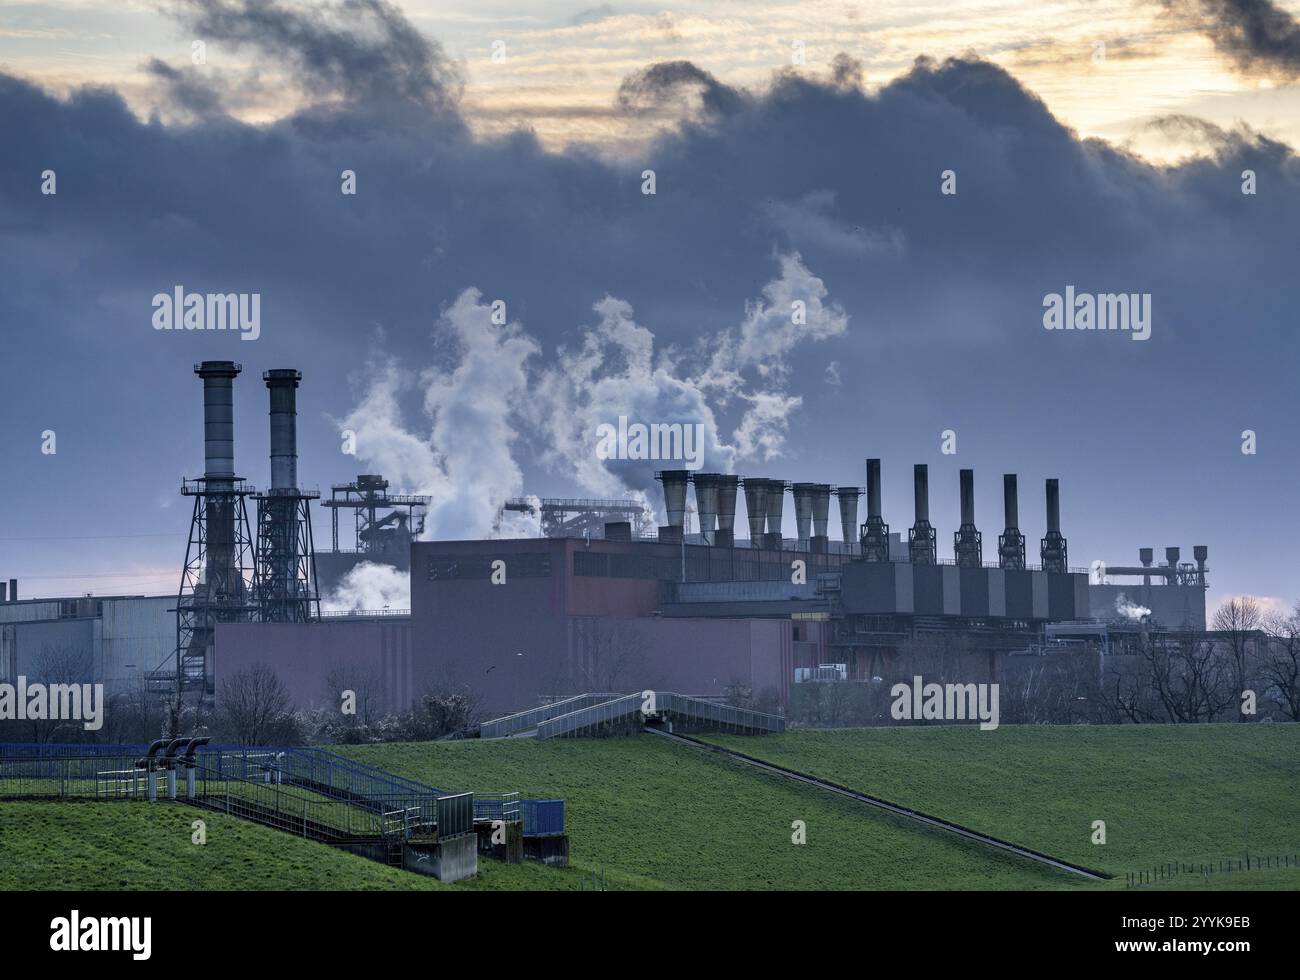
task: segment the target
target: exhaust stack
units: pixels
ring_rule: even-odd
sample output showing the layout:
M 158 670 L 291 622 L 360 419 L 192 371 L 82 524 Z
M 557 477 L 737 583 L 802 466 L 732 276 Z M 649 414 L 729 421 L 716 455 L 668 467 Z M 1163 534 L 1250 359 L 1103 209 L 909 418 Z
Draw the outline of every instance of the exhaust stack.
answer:
M 658 540 L 662 543 L 680 544 L 683 540 L 688 477 L 689 470 L 664 470 L 655 476 L 662 483 L 667 525 L 659 527 Z
M 881 477 L 880 458 L 869 458 L 866 462 L 866 491 L 868 512 L 866 522 L 860 529 L 862 556 L 864 560 L 872 562 L 885 562 L 890 560 L 889 539 L 889 526 L 883 522 L 881 514 Z
M 1047 532 L 1040 545 L 1040 553 L 1043 571 L 1063 573 L 1067 571 L 1068 563 L 1067 542 L 1060 532 L 1059 480 L 1050 477 L 1046 482 Z
M 933 565 L 937 563 L 937 535 L 928 518 L 928 465 L 917 463 L 914 467 L 914 489 L 915 523 L 909 531 L 909 556 L 912 563 L 922 565 Z
M 815 553 L 824 554 L 828 552 L 828 542 L 829 499 L 832 491 L 829 484 L 814 484 L 811 497 L 812 519 L 812 528 L 813 532 L 810 542 L 810 550 Z
M 1140 563 L 1144 568 L 1148 568 L 1152 566 L 1154 558 L 1154 553 L 1153 548 L 1139 548 L 1139 557 Z M 1150 576 L 1144 574 L 1143 579 L 1143 586 L 1150 586 Z
M 816 485 L 809 483 L 794 483 L 792 489 L 795 507 L 796 533 L 799 551 L 809 551 L 811 534 L 813 503 L 813 495 Z
M 1193 552 L 1197 567 L 1197 583 L 1203 587 L 1206 585 L 1206 574 L 1207 570 L 1206 563 L 1208 556 L 1208 546 L 1200 545 L 1193 546 Z
M 783 538 L 782 531 L 784 498 L 787 487 L 785 480 L 768 480 L 768 486 L 766 516 L 767 533 L 764 537 L 764 547 L 770 550 L 780 551 L 783 546 Z
M 998 538 L 999 564 L 1001 568 L 1021 570 L 1025 568 L 1026 560 L 1026 544 L 1025 537 L 1018 527 L 1018 494 L 1016 474 L 1004 474 L 1004 505 L 1005 527 L 1003 534 Z
M 960 482 L 960 507 L 961 523 L 954 535 L 954 555 L 958 566 L 966 568 L 982 568 L 982 537 L 974 522 L 973 469 L 961 469 L 959 474 Z
M 296 393 L 303 375 L 296 369 L 272 369 L 262 374 L 269 396 L 271 486 L 269 492 L 256 496 L 258 511 L 258 539 L 255 567 L 255 581 L 261 618 L 265 622 L 305 622 L 319 617 L 315 560 L 308 501 L 320 496 L 316 491 L 304 491 L 298 488 L 296 432 Z
M 863 492 L 861 487 L 840 486 L 833 491 L 837 496 L 839 509 L 844 553 L 851 555 L 858 544 L 858 520 L 859 500 Z
M 738 485 L 739 481 L 736 475 L 723 474 L 717 477 L 716 489 L 717 522 L 718 528 L 715 534 L 714 544 L 721 547 L 734 547 L 734 527 Z
M 749 530 L 750 546 L 755 549 L 763 547 L 764 529 L 767 515 L 768 501 L 768 481 L 761 478 L 745 478 L 743 485 Z
M 716 531 L 718 486 L 719 474 L 709 473 L 696 473 L 692 480 L 695 488 L 696 506 L 702 543 L 712 545 L 715 541 Z

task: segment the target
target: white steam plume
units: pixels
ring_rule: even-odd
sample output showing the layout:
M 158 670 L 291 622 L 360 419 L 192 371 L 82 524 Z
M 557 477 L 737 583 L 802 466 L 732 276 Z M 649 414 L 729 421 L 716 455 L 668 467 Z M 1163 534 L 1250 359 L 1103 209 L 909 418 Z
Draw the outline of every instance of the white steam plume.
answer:
M 321 599 L 322 611 L 373 611 L 387 609 L 410 609 L 410 574 L 389 565 L 370 562 L 361 562 L 350 570 L 331 593 Z

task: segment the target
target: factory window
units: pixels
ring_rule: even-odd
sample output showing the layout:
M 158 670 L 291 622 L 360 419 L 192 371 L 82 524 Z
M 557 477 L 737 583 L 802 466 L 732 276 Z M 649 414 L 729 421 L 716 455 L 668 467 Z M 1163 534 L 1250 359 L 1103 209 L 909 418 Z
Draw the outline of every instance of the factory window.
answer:
M 506 561 L 507 576 L 517 578 L 548 577 L 551 573 L 549 554 L 522 553 L 509 555 L 435 555 L 428 558 L 428 577 L 429 581 L 478 579 L 489 580 L 492 573 L 492 563 L 497 560 Z

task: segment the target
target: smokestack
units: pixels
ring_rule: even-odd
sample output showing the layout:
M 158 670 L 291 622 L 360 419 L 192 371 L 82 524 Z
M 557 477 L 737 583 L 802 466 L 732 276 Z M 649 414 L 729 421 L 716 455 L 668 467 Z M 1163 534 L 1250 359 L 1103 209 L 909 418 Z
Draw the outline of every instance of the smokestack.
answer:
M 1154 553 L 1152 548 L 1139 548 L 1139 558 L 1140 562 L 1143 567 L 1150 567 L 1153 563 L 1154 557 Z M 1143 575 L 1143 586 L 1150 586 L 1150 575 Z
M 719 474 L 707 473 L 696 473 L 692 480 L 695 489 L 696 505 L 702 541 L 706 544 L 713 544 L 715 540 L 715 526 L 717 518 L 717 503 Z
M 1060 533 L 1059 480 L 1050 477 L 1046 482 L 1047 533 L 1040 543 L 1040 553 L 1043 571 L 1063 573 L 1068 569 L 1067 541 Z
M 275 369 L 264 372 L 263 378 L 269 392 L 271 490 L 288 490 L 297 488 L 296 407 L 296 391 L 302 378 L 301 372 L 295 369 Z
M 973 469 L 961 469 L 959 473 L 961 523 L 954 537 L 954 554 L 958 567 L 977 568 L 982 567 L 982 536 L 974 525 Z
M 1206 567 L 1206 563 L 1208 556 L 1208 550 L 1207 546 L 1197 545 L 1193 549 L 1194 556 L 1197 566 L 1197 576 L 1198 584 L 1204 587 L 1205 583 Z
M 208 491 L 231 488 L 235 476 L 234 459 L 233 410 L 233 381 L 241 372 L 242 366 L 230 361 L 206 361 L 194 366 L 194 372 L 203 380 L 204 390 L 205 477 Z
M 863 492 L 862 487 L 853 487 L 841 486 L 834 491 L 838 498 L 842 537 L 845 553 L 852 554 L 859 534 L 858 516 L 859 500 Z
M 751 548 L 762 548 L 767 511 L 768 481 L 761 478 L 746 478 L 743 482 L 743 487 L 746 505 Z
M 716 490 L 717 519 L 718 527 L 714 542 L 718 547 L 734 547 L 734 526 L 738 484 L 738 476 L 724 474 L 717 477 Z
M 813 532 L 810 542 L 810 550 L 816 553 L 825 554 L 828 550 L 828 540 L 829 499 L 832 488 L 827 484 L 813 484 L 811 493 L 812 527 Z
M 809 483 L 794 483 L 792 489 L 795 507 L 796 531 L 799 550 L 808 550 L 812 523 L 812 497 L 816 485 Z
M 771 550 L 781 550 L 783 543 L 782 531 L 784 498 L 787 487 L 785 480 L 769 480 L 766 505 L 767 517 L 767 533 L 764 539 L 765 547 Z
M 1024 569 L 1026 560 L 1025 536 L 1018 529 L 1018 499 L 1017 478 L 1015 474 L 1004 474 L 1004 505 L 1005 527 L 1003 534 L 999 538 L 999 565 L 1005 569 Z
M 1060 535 L 1060 527 L 1059 481 L 1055 479 L 1046 479 L 1046 500 L 1047 530 L 1049 535 L 1053 533 Z
M 1173 546 L 1165 548 L 1166 554 L 1166 563 L 1169 568 L 1177 568 L 1180 558 L 1180 547 Z
M 678 470 L 665 470 L 655 475 L 662 484 L 668 526 L 682 528 L 684 521 L 689 471 L 682 469 Z
M 917 463 L 914 467 L 914 488 L 915 522 L 909 533 L 909 557 L 914 564 L 932 565 L 937 563 L 937 552 L 936 533 L 928 518 L 928 465 Z
M 869 458 L 866 462 L 866 489 L 868 513 L 865 525 L 860 529 L 862 556 L 865 561 L 878 562 L 886 562 L 890 560 L 889 541 L 889 529 L 881 517 L 881 461 L 877 458 Z

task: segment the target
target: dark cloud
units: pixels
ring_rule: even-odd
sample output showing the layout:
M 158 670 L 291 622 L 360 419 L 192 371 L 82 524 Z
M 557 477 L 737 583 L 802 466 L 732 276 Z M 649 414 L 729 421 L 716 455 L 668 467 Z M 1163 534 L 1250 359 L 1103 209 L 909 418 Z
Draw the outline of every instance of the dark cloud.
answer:
M 657 63 L 627 77 L 620 86 L 617 97 L 618 105 L 627 111 L 641 111 L 661 108 L 680 98 L 684 92 L 698 92 L 703 108 L 710 113 L 728 113 L 737 108 L 741 101 L 741 93 L 721 83 L 711 74 L 688 61 L 679 60 Z
M 453 113 L 463 85 L 458 67 L 448 60 L 439 44 L 418 32 L 397 7 L 383 0 L 341 0 L 303 7 L 276 0 L 173 0 L 167 8 L 200 40 L 251 48 L 273 59 L 288 58 L 300 84 L 316 99 L 340 98 L 350 102 L 362 102 L 372 107 L 413 105 L 439 113 Z
M 698 336 L 736 327 L 774 274 L 776 256 L 794 250 L 850 319 L 847 331 L 787 355 L 788 393 L 804 399 L 789 432 L 790 459 L 771 475 L 857 483 L 862 455 L 888 458 L 886 511 L 910 514 L 904 464 L 933 457 L 940 430 L 958 429 L 962 455 L 935 464 L 1063 477 L 1072 555 L 1130 561 L 1136 533 L 1173 544 L 1203 532 L 1215 555 L 1240 547 L 1237 588 L 1262 592 L 1294 575 L 1270 528 L 1231 524 L 1227 515 L 1286 508 L 1299 473 L 1283 451 L 1251 458 L 1247 483 L 1236 441 L 1246 427 L 1280 447 L 1294 423 L 1294 230 L 1300 223 L 1300 167 L 1291 148 L 1250 132 L 1205 131 L 1203 156 L 1174 167 L 1155 166 L 1103 142 L 1082 140 L 1002 69 L 975 59 L 924 61 L 876 92 L 787 73 L 761 91 L 736 91 L 686 61 L 653 66 L 629 79 L 618 96 L 629 107 L 655 106 L 677 91 L 697 92 L 712 110 L 627 157 L 544 149 L 527 131 L 488 141 L 473 137 L 457 111 L 455 71 L 437 49 L 379 3 L 343 4 L 299 16 L 280 4 L 188 4 L 197 36 L 249 46 L 266 76 L 288 62 L 317 99 L 274 125 L 246 125 L 190 92 L 195 118 L 180 126 L 135 116 L 112 89 L 83 88 L 62 99 L 20 79 L 0 74 L 0 243 L 4 445 L 13 509 L 35 523 L 66 520 L 67 499 L 94 474 L 95 520 L 130 520 L 199 460 L 198 399 L 190 365 L 209 356 L 245 362 L 238 398 L 239 463 L 254 479 L 265 470 L 265 405 L 256 372 L 271 366 L 300 366 L 303 480 L 324 485 L 353 473 L 325 413 L 344 418 L 352 408 L 347 374 L 366 359 L 377 323 L 396 362 L 421 368 L 440 338 L 439 313 L 469 286 L 502 301 L 539 345 L 538 364 L 579 339 L 601 297 L 615 297 L 689 368 Z M 1153 293 L 1153 339 L 1048 334 L 1041 328 L 1042 296 L 1070 285 L 1082 290 Z M 150 327 L 150 297 L 181 283 L 190 291 L 261 292 L 262 338 L 160 333 Z M 572 493 L 522 445 L 526 488 L 541 493 Z M 935 514 L 955 513 L 955 474 L 935 473 Z M 40 457 L 33 432 L 59 431 L 59 456 Z M 58 171 L 58 195 L 40 194 L 40 173 Z M 340 195 L 341 171 L 356 171 L 358 195 Z M 997 526 L 996 494 L 984 492 L 985 526 Z M 655 168 L 658 194 L 641 194 L 640 173 Z M 939 194 L 942 171 L 956 172 L 957 196 Z M 1244 169 L 1257 174 L 1258 196 L 1239 192 Z M 822 383 L 828 362 L 838 362 L 839 386 Z
M 1219 51 L 1231 58 L 1237 68 L 1244 73 L 1274 76 L 1292 80 L 1300 75 L 1300 25 L 1290 13 L 1268 0 L 1165 0 L 1165 6 L 1185 20 L 1201 25 Z

